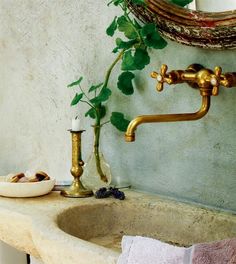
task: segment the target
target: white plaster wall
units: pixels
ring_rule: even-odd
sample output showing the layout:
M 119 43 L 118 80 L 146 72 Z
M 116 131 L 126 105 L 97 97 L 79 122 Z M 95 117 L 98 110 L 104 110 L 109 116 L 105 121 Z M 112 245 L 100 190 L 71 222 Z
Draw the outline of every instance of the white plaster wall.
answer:
M 209 12 L 218 12 L 234 10 L 236 9 L 236 4 L 235 0 L 227 0 L 223 1 L 219 0 L 196 0 L 196 4 L 197 10 L 199 10 Z
M 60 180 L 70 180 L 70 136 L 67 130 L 70 126 L 70 120 L 77 113 L 83 115 L 87 108 L 86 106 L 71 109 L 69 105 L 74 93 L 65 86 L 81 75 L 86 76 L 85 84 L 97 83 L 103 80 L 105 70 L 115 57 L 110 51 L 114 48 L 113 38 L 107 38 L 104 32 L 117 10 L 106 6 L 106 1 L 58 0 L 0 0 L 0 116 L 1 120 L 0 135 L 0 174 L 4 175 L 12 171 L 23 171 L 27 169 L 41 169 Z M 236 144 L 235 120 L 236 89 L 222 90 L 221 94 L 213 99 L 210 113 L 202 120 L 190 123 L 152 124 L 138 127 L 136 142 L 131 144 L 125 143 L 122 134 L 107 124 L 102 137 L 103 149 L 107 159 L 112 167 L 114 179 L 119 182 L 130 181 L 134 187 L 178 198 L 236 211 L 236 187 L 235 166 Z M 161 63 L 167 63 L 171 69 L 184 69 L 190 64 L 197 62 L 211 68 L 219 64 L 226 71 L 236 71 L 235 51 L 210 51 L 184 46 L 171 42 L 167 48 L 159 52 L 153 52 L 151 65 L 139 75 L 135 82 L 137 89 L 133 97 L 122 96 L 116 87 L 116 77 L 114 73 L 110 85 L 114 93 L 109 107 L 110 111 L 125 111 L 129 118 L 141 114 L 184 112 L 197 110 L 200 104 L 200 97 L 198 92 L 184 85 L 168 87 L 160 94 L 155 93 L 155 83 L 149 77 L 150 71 L 159 69 Z M 88 130 L 83 136 L 83 151 L 85 161 L 91 149 L 92 137 L 91 120 L 83 118 L 83 127 Z

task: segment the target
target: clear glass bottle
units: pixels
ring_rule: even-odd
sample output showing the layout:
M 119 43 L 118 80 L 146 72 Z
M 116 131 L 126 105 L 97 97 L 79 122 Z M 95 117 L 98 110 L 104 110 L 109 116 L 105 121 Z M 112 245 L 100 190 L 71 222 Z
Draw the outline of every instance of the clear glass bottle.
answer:
M 96 152 L 94 150 L 89 157 L 89 158 L 84 167 L 84 171 L 82 176 L 81 179 L 82 182 L 85 187 L 94 191 L 102 187 L 106 187 L 110 185 L 111 181 L 111 170 L 109 165 L 105 160 L 103 155 L 100 151 L 99 154 L 99 161 L 98 161 Z M 100 162 L 100 165 L 97 163 Z
M 103 155 L 99 150 L 99 142 L 101 126 L 94 126 L 94 144 L 93 151 L 89 157 L 89 158 L 84 167 L 84 171 L 82 176 L 81 179 L 82 182 L 85 187 L 94 191 L 102 187 L 106 187 L 110 185 L 111 181 L 111 170 L 109 165 L 105 160 Z

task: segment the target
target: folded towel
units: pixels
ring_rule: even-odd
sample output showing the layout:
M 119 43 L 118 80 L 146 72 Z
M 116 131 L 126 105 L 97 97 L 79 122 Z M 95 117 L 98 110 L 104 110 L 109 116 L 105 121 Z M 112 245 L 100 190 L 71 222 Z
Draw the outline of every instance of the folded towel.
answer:
M 122 240 L 122 253 L 119 258 L 117 264 L 181 264 L 185 263 L 187 264 L 190 262 L 185 262 L 185 259 L 188 258 L 189 252 L 184 248 L 179 247 L 170 245 L 159 241 L 154 239 L 137 236 L 134 237 L 130 236 L 124 236 Z
M 122 253 L 119 258 L 117 264 L 236 264 L 236 238 L 232 239 L 224 240 L 217 242 L 197 244 L 193 246 L 188 248 L 173 246 L 154 239 L 137 236 L 124 236 L 122 240 Z
M 236 238 L 232 239 L 223 240 L 218 242 L 208 243 L 198 244 L 193 247 L 192 258 L 192 264 L 236 264 Z

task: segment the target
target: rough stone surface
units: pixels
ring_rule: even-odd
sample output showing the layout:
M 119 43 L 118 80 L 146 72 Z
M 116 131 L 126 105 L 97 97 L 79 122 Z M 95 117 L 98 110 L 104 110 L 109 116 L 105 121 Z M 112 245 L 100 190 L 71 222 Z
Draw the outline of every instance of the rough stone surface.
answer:
M 0 115 L 1 119 L 0 140 L 0 176 L 13 171 L 24 171 L 28 169 L 37 169 L 44 170 L 59 180 L 70 180 L 70 136 L 67 130 L 70 126 L 70 120 L 78 112 L 82 117 L 87 108 L 86 106 L 71 109 L 69 105 L 74 93 L 65 86 L 83 74 L 86 78 L 84 85 L 101 82 L 104 77 L 104 72 L 115 56 L 110 52 L 114 46 L 113 39 L 105 36 L 104 31 L 118 10 L 106 7 L 106 1 L 58 0 L 0 0 L 0 77 L 1 81 L 0 98 Z M 236 136 L 235 121 L 236 89 L 222 89 L 219 96 L 213 98 L 210 112 L 204 119 L 190 123 L 162 124 L 147 124 L 137 129 L 137 142 L 130 144 L 125 143 L 122 134 L 109 125 L 104 128 L 102 138 L 103 152 L 112 169 L 114 180 L 119 183 L 130 181 L 133 187 L 173 197 L 236 211 L 236 179 L 235 174 Z M 121 95 L 116 86 L 117 75 L 113 74 L 110 86 L 114 90 L 114 95 L 109 106 L 110 111 L 124 111 L 129 119 L 141 114 L 189 112 L 197 110 L 200 104 L 199 92 L 184 85 L 167 87 L 160 95 L 155 92 L 155 82 L 148 77 L 151 70 L 158 70 L 163 62 L 168 64 L 170 69 L 185 69 L 189 64 L 200 63 L 210 68 L 219 65 L 223 67 L 223 71 L 236 71 L 235 51 L 211 51 L 187 47 L 169 41 L 168 47 L 158 52 L 152 52 L 151 66 L 137 76 L 135 96 L 129 97 Z M 88 130 L 83 136 L 83 153 L 86 161 L 92 145 L 92 136 L 91 121 L 83 118 L 83 128 Z
M 221 212 L 164 199 L 158 196 L 132 191 L 126 191 L 126 200 L 118 201 L 112 198 L 98 200 L 93 197 L 84 199 L 70 199 L 62 197 L 57 191 L 45 196 L 36 198 L 0 198 L 0 240 L 5 242 L 42 260 L 44 264 L 55 264 L 63 262 L 65 264 L 115 264 L 120 252 L 120 242 L 122 235 L 143 235 L 157 238 L 170 243 L 187 246 L 197 243 L 223 239 L 236 236 L 236 216 L 232 214 Z

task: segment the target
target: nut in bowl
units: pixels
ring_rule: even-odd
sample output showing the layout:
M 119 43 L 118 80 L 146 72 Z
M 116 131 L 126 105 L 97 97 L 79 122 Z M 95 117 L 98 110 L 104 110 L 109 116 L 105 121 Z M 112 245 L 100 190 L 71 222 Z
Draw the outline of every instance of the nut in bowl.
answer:
M 29 197 L 35 197 L 47 194 L 48 193 L 52 190 L 55 184 L 55 179 L 51 179 L 45 172 L 40 171 L 33 174 L 32 174 L 28 172 L 24 173 L 10 174 L 6 176 L 1 176 L 0 179 L 0 194 L 1 196 L 10 197 L 22 197 L 20 198 Z

